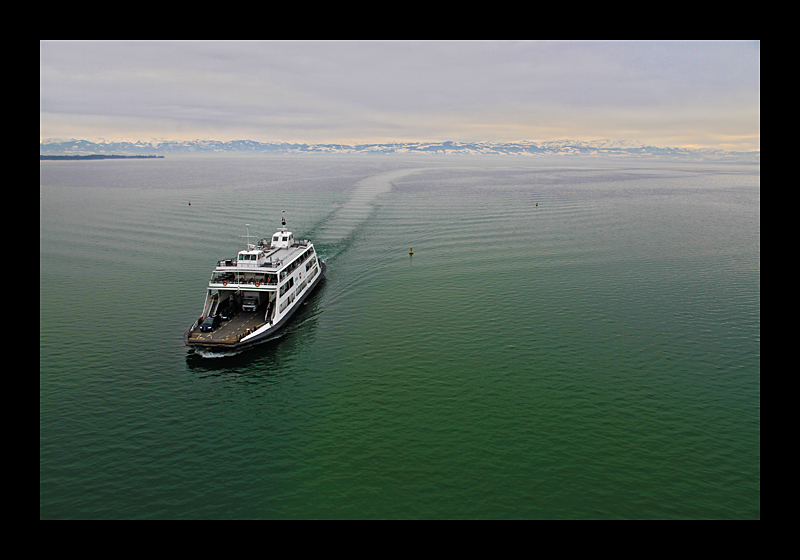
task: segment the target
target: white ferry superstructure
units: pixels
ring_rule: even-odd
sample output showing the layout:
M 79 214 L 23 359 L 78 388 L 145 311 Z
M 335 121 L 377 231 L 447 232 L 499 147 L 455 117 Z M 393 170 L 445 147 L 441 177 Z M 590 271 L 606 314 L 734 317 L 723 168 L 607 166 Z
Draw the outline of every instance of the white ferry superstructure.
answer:
M 292 232 L 286 230 L 285 225 L 269 239 L 263 238 L 256 244 L 249 244 L 249 225 L 246 249 L 239 252 L 235 258 L 219 260 L 213 271 L 208 285 L 204 304 L 200 317 L 184 332 L 184 343 L 189 346 L 213 349 L 229 349 L 248 346 L 266 339 L 281 328 L 324 277 L 327 267 L 319 258 L 310 240 L 295 240 Z

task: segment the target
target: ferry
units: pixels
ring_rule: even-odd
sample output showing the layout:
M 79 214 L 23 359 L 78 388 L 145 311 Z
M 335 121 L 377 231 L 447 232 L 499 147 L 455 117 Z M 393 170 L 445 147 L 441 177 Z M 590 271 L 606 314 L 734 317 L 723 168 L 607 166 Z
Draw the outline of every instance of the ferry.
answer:
M 326 264 L 320 260 L 312 243 L 307 239 L 295 240 L 292 232 L 286 230 L 286 220 L 282 216 L 282 227 L 269 239 L 265 238 L 251 245 L 248 223 L 246 248 L 238 252 L 237 257 L 218 261 L 210 278 L 201 315 L 184 333 L 184 343 L 189 346 L 216 350 L 240 348 L 264 341 L 281 328 L 320 282 L 327 270 Z

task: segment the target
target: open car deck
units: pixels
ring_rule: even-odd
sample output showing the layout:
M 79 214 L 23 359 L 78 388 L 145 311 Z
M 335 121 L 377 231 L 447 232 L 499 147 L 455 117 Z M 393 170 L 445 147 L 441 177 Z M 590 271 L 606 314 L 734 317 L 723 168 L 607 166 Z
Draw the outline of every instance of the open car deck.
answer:
M 202 332 L 198 326 L 190 332 L 187 342 L 192 346 L 234 346 L 243 337 L 265 324 L 264 313 L 265 311 L 264 306 L 260 306 L 257 312 L 251 312 L 241 311 L 227 321 L 222 322 L 220 326 L 211 332 Z

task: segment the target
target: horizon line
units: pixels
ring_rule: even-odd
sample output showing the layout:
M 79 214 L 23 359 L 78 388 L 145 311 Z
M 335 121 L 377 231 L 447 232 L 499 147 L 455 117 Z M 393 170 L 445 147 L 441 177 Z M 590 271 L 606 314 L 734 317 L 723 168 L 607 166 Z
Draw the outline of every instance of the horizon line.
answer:
M 418 140 L 346 141 L 271 140 L 257 140 L 250 138 L 241 138 L 225 140 L 210 137 L 189 139 L 162 138 L 136 139 L 110 139 L 103 137 L 80 138 L 74 137 L 50 137 L 40 138 L 40 145 L 69 142 L 112 143 L 146 144 L 163 143 L 188 143 L 215 142 L 223 144 L 239 142 L 249 142 L 268 145 L 284 144 L 289 145 L 338 145 L 351 147 L 377 145 L 420 144 L 442 144 L 449 143 L 458 145 L 471 144 L 497 145 L 514 144 L 536 144 L 559 143 L 563 142 L 593 144 L 602 143 L 617 144 L 619 148 L 654 148 L 680 150 L 709 151 L 752 154 L 760 153 L 760 149 L 750 150 L 734 150 L 716 147 L 705 147 L 697 145 L 666 145 L 647 143 L 637 140 L 632 140 L 604 138 L 595 138 L 588 140 L 572 138 L 562 138 L 546 140 L 519 139 L 515 140 Z

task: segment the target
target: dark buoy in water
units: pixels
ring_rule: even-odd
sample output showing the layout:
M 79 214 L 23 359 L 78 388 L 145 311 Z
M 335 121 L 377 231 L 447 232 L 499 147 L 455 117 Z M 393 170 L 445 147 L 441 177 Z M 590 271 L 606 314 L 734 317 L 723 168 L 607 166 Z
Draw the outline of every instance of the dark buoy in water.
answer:
M 191 206 L 191 202 L 189 200 L 188 205 Z
M 410 248 L 409 253 L 410 256 L 413 256 L 413 248 Z
M 538 201 L 536 204 L 536 207 L 538 207 Z

